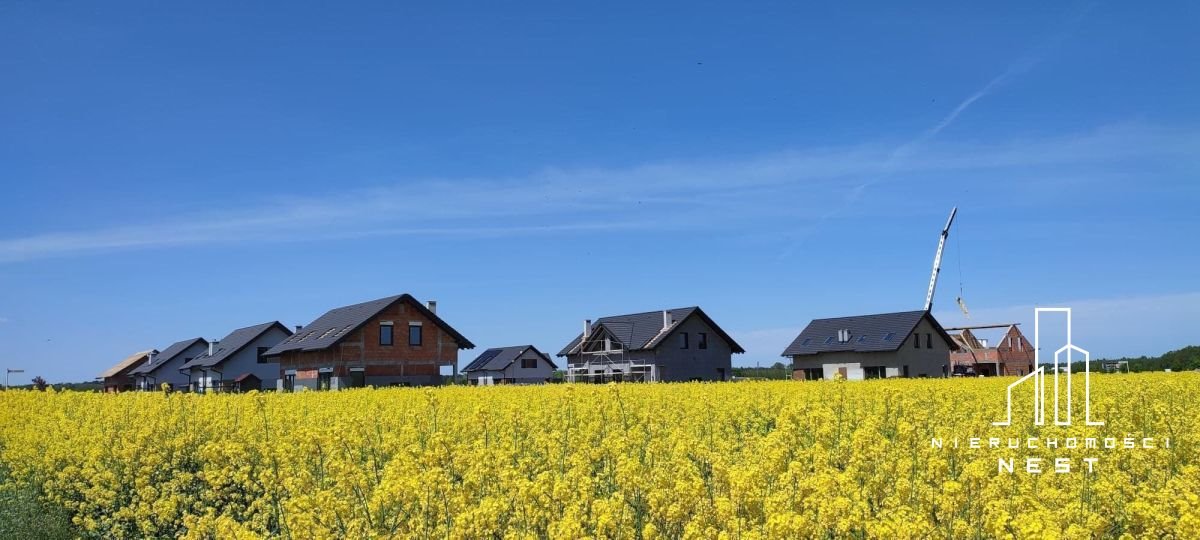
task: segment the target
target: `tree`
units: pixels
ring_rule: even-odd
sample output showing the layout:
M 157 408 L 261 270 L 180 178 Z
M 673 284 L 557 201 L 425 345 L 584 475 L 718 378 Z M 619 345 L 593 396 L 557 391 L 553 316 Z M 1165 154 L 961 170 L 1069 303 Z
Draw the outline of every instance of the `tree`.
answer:
M 45 391 L 48 385 L 47 381 L 41 376 L 37 376 L 32 379 L 32 383 L 35 388 L 39 391 Z

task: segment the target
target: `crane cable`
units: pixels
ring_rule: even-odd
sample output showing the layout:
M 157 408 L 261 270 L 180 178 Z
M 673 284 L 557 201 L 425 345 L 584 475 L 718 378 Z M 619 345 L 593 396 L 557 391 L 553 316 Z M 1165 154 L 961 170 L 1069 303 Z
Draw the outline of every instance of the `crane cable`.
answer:
M 959 294 L 956 301 L 960 309 L 966 318 L 970 319 L 969 311 L 968 310 L 963 299 L 963 276 L 961 258 L 961 234 L 962 230 L 961 221 L 960 222 L 959 233 L 956 237 L 956 255 L 958 264 L 959 284 Z

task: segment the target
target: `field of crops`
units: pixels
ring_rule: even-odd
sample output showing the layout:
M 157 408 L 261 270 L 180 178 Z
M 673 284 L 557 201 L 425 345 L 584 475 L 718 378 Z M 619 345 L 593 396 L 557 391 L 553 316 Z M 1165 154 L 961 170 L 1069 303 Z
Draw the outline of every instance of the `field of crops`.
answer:
M 1083 426 L 1082 377 L 1076 376 L 1073 426 L 1033 426 L 1029 390 L 1018 391 L 1012 427 L 991 426 L 1004 415 L 1004 390 L 1014 379 L 990 379 L 575 385 L 516 387 L 360 390 L 325 393 L 222 395 L 105 394 L 17 391 L 0 394 L 0 463 L 12 484 L 39 493 L 46 507 L 65 510 L 77 534 L 96 537 L 473 538 L 782 538 L 815 537 L 916 538 L 1200 536 L 1200 414 L 1200 373 L 1093 376 L 1092 416 L 1105 426 Z M 1067 439 L 1099 441 L 1100 448 L 1067 448 Z M 1040 473 L 1029 472 L 1029 457 L 1046 459 Z M 999 470 L 999 459 L 1013 458 L 1014 473 Z M 1062 457 L 1070 463 L 1070 473 L 1054 472 Z M 1103 448 L 1106 437 L 1119 441 L 1117 448 Z M 1090 474 L 1082 459 L 1096 457 Z

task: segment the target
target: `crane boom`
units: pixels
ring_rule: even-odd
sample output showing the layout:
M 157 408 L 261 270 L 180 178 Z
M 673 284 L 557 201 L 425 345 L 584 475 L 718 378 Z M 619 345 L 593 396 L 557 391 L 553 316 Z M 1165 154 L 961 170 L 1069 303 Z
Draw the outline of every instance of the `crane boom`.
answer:
M 956 215 L 957 207 L 953 207 L 951 211 L 947 222 L 941 233 L 934 261 L 926 298 L 923 310 L 928 311 L 931 309 L 938 277 L 940 272 L 941 260 L 946 241 L 948 237 L 950 229 Z

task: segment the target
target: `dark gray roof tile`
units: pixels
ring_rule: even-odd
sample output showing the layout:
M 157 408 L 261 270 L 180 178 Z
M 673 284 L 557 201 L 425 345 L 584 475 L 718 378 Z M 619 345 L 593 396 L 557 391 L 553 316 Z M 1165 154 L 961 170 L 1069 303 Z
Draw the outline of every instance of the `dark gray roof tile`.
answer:
M 235 330 L 220 340 L 215 347 L 215 350 L 211 356 L 206 352 L 184 365 L 181 369 L 186 369 L 194 367 L 211 367 L 219 364 L 236 353 L 256 339 L 270 328 L 277 326 L 291 336 L 292 332 L 278 320 L 256 325 Z
M 938 333 L 955 349 L 957 345 L 936 320 L 927 311 L 913 311 L 821 319 L 813 319 L 785 350 L 781 356 L 797 356 L 831 352 L 851 351 L 856 352 L 871 352 L 894 351 L 904 344 L 907 337 L 924 317 L 928 317 Z M 850 330 L 850 341 L 843 343 L 839 342 L 837 338 L 839 330 Z
M 400 300 L 414 306 L 425 316 L 451 335 L 458 343 L 460 348 L 469 349 L 475 346 L 421 303 L 408 294 L 402 294 L 333 309 L 304 327 L 288 339 L 284 340 L 267 351 L 266 356 L 276 356 L 282 353 L 293 350 L 306 351 L 323 350 L 339 342 L 347 335 L 360 327 L 379 313 Z

